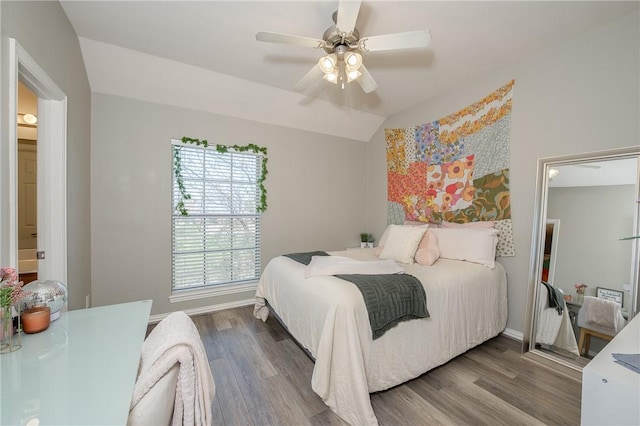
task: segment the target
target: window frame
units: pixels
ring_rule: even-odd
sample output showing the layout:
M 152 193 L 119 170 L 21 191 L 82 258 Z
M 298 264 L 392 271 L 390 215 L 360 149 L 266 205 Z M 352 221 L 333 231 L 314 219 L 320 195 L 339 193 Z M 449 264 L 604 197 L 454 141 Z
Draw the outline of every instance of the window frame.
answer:
M 253 247 L 256 258 L 253 265 L 256 272 L 254 277 L 236 281 L 207 284 L 200 286 L 194 286 L 190 288 L 175 288 L 175 230 L 176 218 L 183 216 L 177 208 L 176 201 L 176 179 L 174 157 L 174 150 L 176 146 L 189 149 L 195 149 L 210 150 L 217 154 L 242 155 L 250 155 L 258 157 L 255 186 L 257 207 L 260 201 L 260 191 L 259 184 L 261 174 L 260 170 L 262 165 L 266 160 L 265 152 L 251 152 L 241 151 L 225 145 L 225 152 L 221 152 L 213 145 L 186 143 L 182 140 L 172 139 L 170 144 L 172 165 L 171 170 L 171 262 L 170 295 L 169 299 L 171 303 L 237 293 L 252 292 L 256 290 L 261 268 L 261 252 L 262 246 L 261 227 L 261 212 L 259 208 L 252 214 L 243 213 L 237 216 L 252 216 L 256 222 L 256 231 L 257 245 Z M 231 217 L 235 215 L 223 214 L 197 214 L 202 217 Z M 203 195 L 208 191 L 203 190 Z M 230 170 L 233 175 L 233 169 Z

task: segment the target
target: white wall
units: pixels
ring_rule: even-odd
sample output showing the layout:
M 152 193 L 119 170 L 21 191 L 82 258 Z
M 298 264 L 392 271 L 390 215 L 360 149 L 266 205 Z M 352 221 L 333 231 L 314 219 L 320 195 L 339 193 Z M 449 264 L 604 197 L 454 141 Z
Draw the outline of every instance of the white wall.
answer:
M 273 257 L 288 252 L 318 250 L 337 250 L 359 245 L 359 233 L 365 230 L 366 143 L 171 106 L 150 103 L 117 96 L 94 93 L 92 99 L 91 204 L 92 226 L 92 289 L 94 306 L 143 299 L 154 299 L 152 313 L 157 314 L 253 298 L 254 292 L 170 304 L 171 244 L 171 190 L 172 174 L 171 139 L 186 136 L 208 140 L 213 143 L 244 145 L 254 143 L 268 148 L 268 174 L 266 182 L 268 208 L 262 217 L 262 266 Z
M 570 41 L 534 55 L 521 62 L 504 67 L 501 71 L 482 76 L 455 91 L 440 95 L 408 110 L 388 118 L 370 142 L 369 151 L 368 223 L 371 230 L 380 234 L 386 225 L 386 162 L 384 128 L 406 127 L 439 119 L 480 99 L 515 78 L 511 127 L 511 147 L 510 178 L 512 217 L 516 254 L 513 258 L 498 258 L 507 270 L 509 286 L 509 316 L 507 327 L 516 331 L 523 331 L 527 298 L 537 158 L 638 145 L 640 141 L 640 77 L 640 13 L 634 12 L 605 26 L 597 28 Z
M 620 241 L 618 239 L 633 235 L 633 215 L 635 207 L 635 185 L 617 185 L 613 186 L 579 187 L 549 188 L 548 197 L 547 217 L 560 220 L 556 265 L 553 284 L 557 287 L 562 288 L 565 294 L 576 296 L 574 284 L 583 283 L 589 285 L 585 294 L 595 296 L 596 286 L 623 291 L 623 283 L 630 283 L 631 245 L 630 241 Z M 630 300 L 625 293 L 624 307 L 629 307 Z
M 8 79 L 8 38 L 14 38 L 66 94 L 68 99 L 67 128 L 67 266 L 68 274 L 66 283 L 69 289 L 69 309 L 76 309 L 85 307 L 85 296 L 90 294 L 91 265 L 90 260 L 90 141 L 90 104 L 91 94 L 77 36 L 59 3 L 50 1 L 8 2 L 4 1 L 0 3 L 2 38 L 1 54 L 2 68 L 0 91 L 2 95 L 0 109 L 2 118 L 0 150 L 0 199 L 7 200 L 8 192 L 8 129 L 7 115 L 9 86 Z M 13 207 L 0 202 L 0 249 L 2 266 L 8 265 L 8 209 Z

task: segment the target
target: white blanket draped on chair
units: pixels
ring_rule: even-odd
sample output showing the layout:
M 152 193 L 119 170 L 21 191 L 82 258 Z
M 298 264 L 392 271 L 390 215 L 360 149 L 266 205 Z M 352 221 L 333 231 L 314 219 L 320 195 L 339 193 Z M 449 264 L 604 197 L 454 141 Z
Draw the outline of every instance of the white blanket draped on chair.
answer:
M 585 295 L 583 303 L 585 325 L 598 331 L 598 327 L 611 330 L 608 334 L 615 334 L 620 331 L 626 322 L 621 311 L 621 305 L 612 301 Z
M 146 422 L 138 416 L 131 416 L 146 395 L 154 395 L 149 391 L 162 380 L 177 364 L 178 370 L 173 413 L 172 425 L 210 425 L 212 421 L 211 404 L 215 394 L 215 386 L 204 347 L 199 334 L 191 319 L 183 312 L 176 312 L 169 315 L 154 328 L 143 344 L 139 373 L 134 389 L 131 405 L 130 424 L 145 424 Z M 148 408 L 154 404 L 145 404 Z

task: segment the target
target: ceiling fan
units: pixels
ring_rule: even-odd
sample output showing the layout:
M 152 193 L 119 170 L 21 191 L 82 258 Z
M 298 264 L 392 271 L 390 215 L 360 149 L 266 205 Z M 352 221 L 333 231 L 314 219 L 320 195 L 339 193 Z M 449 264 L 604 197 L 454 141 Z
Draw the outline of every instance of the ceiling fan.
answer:
M 318 49 L 322 48 L 326 53 L 312 69 L 295 84 L 294 90 L 300 91 L 305 89 L 311 82 L 321 77 L 332 83 L 340 85 L 343 90 L 346 84 L 356 80 L 366 94 L 373 91 L 379 86 L 363 64 L 362 53 L 390 50 L 420 48 L 425 47 L 429 44 L 431 37 L 429 30 L 423 30 L 365 37 L 361 37 L 359 32 L 355 27 L 361 4 L 361 0 L 339 0 L 338 9 L 332 17 L 335 24 L 328 28 L 321 39 L 270 32 L 258 32 L 255 39 L 259 41 L 280 43 Z
M 567 164 L 569 165 L 561 166 L 562 167 L 574 167 L 597 170 L 601 168 L 601 166 L 596 164 Z M 548 170 L 548 176 L 549 180 L 553 180 L 559 173 L 559 168 L 553 167 Z

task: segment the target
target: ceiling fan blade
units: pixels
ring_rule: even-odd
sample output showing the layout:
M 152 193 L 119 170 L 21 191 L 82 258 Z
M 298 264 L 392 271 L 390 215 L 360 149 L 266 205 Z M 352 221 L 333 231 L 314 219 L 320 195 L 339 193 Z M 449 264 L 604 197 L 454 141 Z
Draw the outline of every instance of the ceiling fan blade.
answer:
M 361 0 L 340 0 L 338 6 L 336 28 L 341 32 L 350 33 L 354 30 L 356 23 L 361 3 Z
M 388 50 L 420 48 L 428 46 L 431 39 L 431 35 L 429 30 L 416 31 L 367 37 L 364 37 L 359 40 L 359 49 L 366 52 L 372 51 L 371 52 Z
M 362 74 L 356 80 L 359 84 L 365 93 L 370 93 L 374 91 L 378 87 L 379 86 L 363 64 L 359 69 Z
M 258 32 L 256 35 L 256 40 L 265 42 L 269 42 L 280 43 L 305 47 L 319 48 L 323 47 L 325 43 L 323 40 L 300 36 L 268 32 Z
M 301 91 L 305 89 L 311 82 L 318 79 L 322 77 L 323 72 L 317 63 L 316 65 L 296 83 L 293 88 L 296 91 Z

